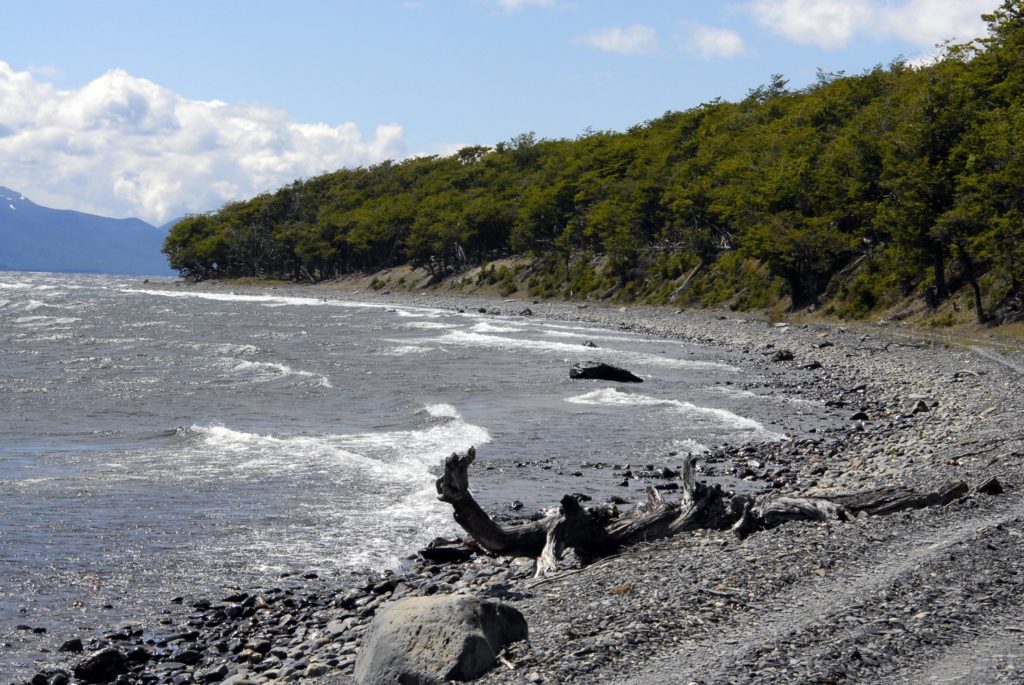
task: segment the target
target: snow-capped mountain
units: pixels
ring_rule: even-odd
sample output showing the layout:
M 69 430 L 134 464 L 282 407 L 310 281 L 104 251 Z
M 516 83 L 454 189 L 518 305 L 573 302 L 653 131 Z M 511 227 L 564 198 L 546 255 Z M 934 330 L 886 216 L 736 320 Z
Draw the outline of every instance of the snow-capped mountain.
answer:
M 68 210 L 57 210 L 37 205 L 16 191 L 0 186 L 0 270 L 78 272 L 141 275 L 172 275 L 165 257 L 160 251 L 168 229 L 155 227 L 138 219 L 115 219 Z

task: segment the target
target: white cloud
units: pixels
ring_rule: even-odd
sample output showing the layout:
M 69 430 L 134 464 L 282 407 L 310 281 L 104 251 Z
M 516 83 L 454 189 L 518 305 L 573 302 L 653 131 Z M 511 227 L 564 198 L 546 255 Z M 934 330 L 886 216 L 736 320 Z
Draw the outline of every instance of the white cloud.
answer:
M 743 39 L 739 34 L 732 30 L 700 25 L 696 25 L 691 28 L 686 48 L 698 54 L 705 59 L 720 57 L 728 58 L 740 56 L 747 53 L 747 48 Z
M 366 139 L 353 122 L 336 125 L 296 123 L 282 110 L 256 105 L 190 100 L 160 85 L 113 69 L 78 90 L 59 90 L 25 72 L 17 72 L 0 60 L 0 183 L 21 191 L 38 203 L 115 216 L 138 216 L 157 224 L 187 211 L 207 211 L 231 200 L 244 198 L 323 171 L 404 156 L 403 130 L 399 125 L 379 125 L 372 139 Z
M 845 46 L 853 39 L 861 35 L 876 39 L 896 37 L 921 48 L 927 48 L 946 40 L 965 41 L 984 34 L 984 24 L 979 17 L 981 13 L 990 11 L 998 4 L 995 0 L 847 0 L 754 0 L 745 5 L 756 20 L 774 32 L 799 44 L 816 46 L 826 49 L 837 49 Z
M 579 38 L 577 42 L 605 51 L 628 55 L 637 54 L 648 54 L 656 51 L 658 44 L 656 32 L 654 28 L 639 24 L 635 24 L 625 28 L 615 27 L 595 32 Z
M 524 8 L 533 6 L 540 7 L 554 6 L 554 0 L 491 0 L 506 12 L 514 12 Z

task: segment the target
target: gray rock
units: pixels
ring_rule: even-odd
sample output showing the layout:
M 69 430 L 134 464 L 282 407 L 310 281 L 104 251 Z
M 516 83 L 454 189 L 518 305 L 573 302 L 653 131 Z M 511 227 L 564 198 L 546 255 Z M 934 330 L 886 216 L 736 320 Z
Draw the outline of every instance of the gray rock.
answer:
M 794 354 L 791 350 L 787 349 L 779 349 L 772 357 L 772 361 L 778 363 L 778 362 L 791 361 L 794 359 Z
M 73 638 L 62 643 L 57 652 L 68 653 L 80 653 L 84 651 L 83 643 L 80 638 Z
M 104 683 L 114 681 L 117 676 L 125 674 L 129 671 L 129 662 L 127 656 L 115 648 L 106 648 L 90 654 L 81 662 L 75 666 L 73 670 L 75 677 L 87 683 Z
M 361 685 L 391 685 L 398 682 L 410 685 L 440 685 L 447 680 L 465 681 L 475 679 L 495 666 L 498 654 L 507 644 L 527 638 L 527 622 L 518 610 L 505 604 L 466 596 L 441 595 L 428 597 L 413 597 L 400 600 L 386 607 L 373 621 L 363 641 L 355 666 L 355 680 Z

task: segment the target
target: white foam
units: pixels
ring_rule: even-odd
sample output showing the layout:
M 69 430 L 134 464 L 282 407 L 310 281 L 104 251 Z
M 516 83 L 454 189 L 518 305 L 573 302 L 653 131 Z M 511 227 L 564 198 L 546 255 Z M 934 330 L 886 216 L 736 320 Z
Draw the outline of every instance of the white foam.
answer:
M 221 343 L 210 345 L 210 347 L 215 353 L 228 356 L 235 355 L 241 356 L 258 353 L 260 349 L 255 346 L 250 344 L 241 344 Z M 190 345 L 197 350 L 205 345 L 200 344 Z
M 773 401 L 812 406 L 822 406 L 822 402 L 803 398 L 759 394 L 746 390 L 729 386 L 708 386 L 706 390 L 732 397 Z
M 303 377 L 318 378 L 321 387 L 329 388 L 333 387 L 329 380 L 326 376 L 303 370 L 298 370 L 281 363 L 252 361 L 248 360 L 236 360 L 236 364 L 230 371 L 236 373 L 251 374 L 250 381 L 255 382 L 266 382 L 293 375 Z
M 402 325 L 406 328 L 410 329 L 433 330 L 442 330 L 451 329 L 456 326 L 436 321 L 411 321 Z
M 380 353 L 386 356 L 403 356 L 413 354 L 421 354 L 431 352 L 435 348 L 415 345 L 400 345 Z
M 142 294 L 178 299 L 190 298 L 224 302 L 252 303 L 268 306 L 283 306 L 287 305 L 302 306 L 356 308 L 396 311 L 400 316 L 438 316 L 447 312 L 443 310 L 424 307 L 407 307 L 403 309 L 397 309 L 392 305 L 385 304 L 331 299 L 320 297 L 305 297 L 270 295 L 247 295 L 232 293 L 219 293 L 195 291 L 181 291 L 122 288 L 121 293 Z
M 425 405 L 424 410 L 431 416 L 439 418 L 461 418 L 461 415 L 453 405 L 445 403 L 440 403 L 436 404 Z
M 281 437 L 238 431 L 222 425 L 192 426 L 184 432 L 199 437 L 201 449 L 198 454 L 186 452 L 183 458 L 189 459 L 189 468 L 216 472 L 226 467 L 244 477 L 249 473 L 265 476 L 269 470 L 325 469 L 328 476 L 342 483 L 358 474 L 369 477 L 375 482 L 390 482 L 400 481 L 426 484 L 433 481 L 432 469 L 450 453 L 490 442 L 491 438 L 486 428 L 466 423 L 451 405 L 430 405 L 425 410 L 439 412 L 435 416 L 449 419 L 441 423 L 414 430 Z
M 294 470 L 316 466 L 344 467 L 372 472 L 381 477 L 392 473 L 387 464 L 344 449 L 337 443 L 336 436 L 294 436 L 285 438 L 239 431 L 220 425 L 199 426 L 194 424 L 187 430 L 201 439 L 202 446 L 206 448 L 190 462 L 190 468 L 214 471 L 227 467 L 231 470 L 244 476 L 248 470 L 255 470 L 252 475 L 265 475 L 267 469 L 279 469 Z
M 516 339 L 467 331 L 451 331 L 429 342 L 474 347 L 523 350 L 538 353 L 555 353 L 577 358 L 584 354 L 585 349 L 579 345 L 546 340 Z M 663 367 L 713 370 L 739 372 L 738 368 L 724 363 L 690 360 L 644 353 L 604 348 L 598 351 L 586 352 L 590 356 L 600 356 L 626 363 Z
M 569 403 L 581 405 L 602 406 L 663 408 L 669 410 L 713 420 L 732 430 L 754 431 L 766 437 L 772 436 L 780 440 L 786 437 L 767 430 L 757 421 L 720 408 L 702 407 L 685 401 L 658 398 L 637 393 L 627 393 L 614 388 L 604 388 L 566 399 Z
M 685 439 L 683 440 L 676 440 L 672 442 L 673 451 L 699 456 L 707 453 L 711 451 L 709 447 L 693 439 Z
M 524 328 L 509 326 L 501 326 L 486 322 L 481 322 L 471 327 L 470 331 L 477 333 L 485 334 L 492 333 L 518 333 L 523 332 Z
M 459 418 L 442 424 L 419 430 L 365 433 L 348 436 L 341 439 L 342 444 L 356 452 L 377 455 L 384 459 L 390 456 L 405 464 L 419 464 L 425 467 L 436 464 L 453 452 L 465 450 L 473 446 L 489 443 L 492 437 L 485 428 L 464 422 Z
M 36 315 L 34 316 L 16 317 L 13 322 L 28 328 L 35 328 L 67 325 L 82 321 L 78 318 L 66 317 L 52 317 Z
M 598 332 L 593 334 L 561 329 L 542 329 L 543 334 L 550 337 L 581 339 L 593 341 L 618 342 L 665 345 L 682 347 L 687 344 L 681 341 L 656 338 L 651 338 L 638 335 L 618 335 Z

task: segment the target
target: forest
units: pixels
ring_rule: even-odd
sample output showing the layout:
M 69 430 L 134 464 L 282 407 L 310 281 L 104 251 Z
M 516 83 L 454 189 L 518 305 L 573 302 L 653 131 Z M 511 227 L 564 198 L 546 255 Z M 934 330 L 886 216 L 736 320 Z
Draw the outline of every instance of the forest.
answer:
M 1006 0 L 986 19 L 987 35 L 969 44 L 945 45 L 941 57 L 921 67 L 900 58 L 857 75 L 819 71 L 815 83 L 796 91 L 778 74 L 735 103 L 717 99 L 683 111 L 670 112 L 621 132 L 587 130 L 574 139 L 540 139 L 530 132 L 492 146 L 467 147 L 450 156 L 420 157 L 324 174 L 181 221 L 170 232 L 163 247 L 171 266 L 187 279 L 258 278 L 316 282 L 408 264 L 426 269 L 436 281 L 484 264 L 476 277 L 501 284 L 503 294 L 582 298 L 751 309 L 783 301 L 791 308 L 824 307 L 839 317 L 862 318 L 911 298 L 934 310 L 959 292 L 978 322 L 1021 319 L 1024 268 L 1024 0 Z

